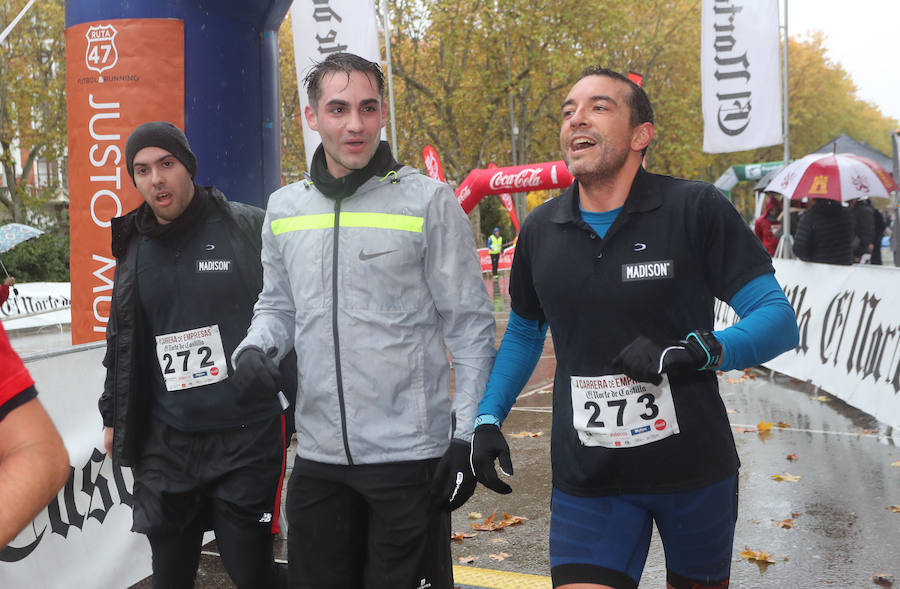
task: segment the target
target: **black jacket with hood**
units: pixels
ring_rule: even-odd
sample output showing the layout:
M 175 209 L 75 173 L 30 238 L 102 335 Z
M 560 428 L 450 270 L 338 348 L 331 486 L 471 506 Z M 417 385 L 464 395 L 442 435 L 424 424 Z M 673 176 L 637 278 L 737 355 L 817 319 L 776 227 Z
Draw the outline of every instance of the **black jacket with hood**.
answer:
M 146 347 L 151 340 L 142 316 L 137 289 L 137 258 L 139 238 L 138 219 L 141 214 L 148 215 L 148 205 L 144 203 L 130 212 L 112 220 L 112 252 L 117 262 L 108 324 L 106 330 L 107 346 L 103 364 L 107 369 L 103 392 L 98 403 L 104 426 L 114 428 L 112 450 L 114 463 L 132 467 L 139 457 L 151 413 L 153 394 L 149 387 L 153 380 L 149 366 L 142 360 L 148 356 Z M 257 207 L 228 201 L 216 187 L 194 187 L 205 199 L 208 207 L 219 210 L 222 214 L 242 279 L 258 294 L 262 287 L 261 232 L 264 212 Z M 288 398 L 293 399 L 296 386 L 295 360 L 292 352 L 281 365 L 282 384 Z

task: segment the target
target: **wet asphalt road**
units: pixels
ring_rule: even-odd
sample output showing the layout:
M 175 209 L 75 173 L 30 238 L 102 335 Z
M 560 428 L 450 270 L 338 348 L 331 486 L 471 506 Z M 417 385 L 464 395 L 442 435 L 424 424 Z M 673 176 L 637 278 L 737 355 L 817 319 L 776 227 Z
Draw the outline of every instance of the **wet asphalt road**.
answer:
M 900 587 L 900 513 L 893 513 L 888 507 L 900 504 L 900 467 L 890 465 L 900 460 L 899 437 L 872 419 L 836 399 L 779 375 L 770 381 L 767 371 L 753 371 L 753 380 L 736 372 L 720 376 L 721 390 L 733 424 L 742 466 L 740 477 L 740 506 L 733 553 L 732 588 L 754 588 L 881 587 L 869 580 L 875 574 L 891 574 Z M 453 518 L 453 531 L 469 531 L 468 512 L 478 512 L 487 517 L 495 510 L 529 518 L 527 522 L 498 532 L 482 533 L 453 546 L 454 557 L 475 556 L 479 559 L 470 566 L 548 575 L 547 537 L 549 528 L 549 455 L 550 393 L 538 392 L 514 409 L 503 428 L 508 437 L 516 475 L 509 480 L 514 493 L 503 497 L 479 486 L 475 496 Z M 665 587 L 665 567 L 661 544 L 655 535 L 640 586 Z M 747 547 L 768 552 L 777 562 L 765 566 L 741 558 L 740 553 Z M 765 433 L 739 431 L 744 427 L 755 428 L 760 421 L 791 424 Z M 777 482 L 770 477 L 788 473 L 803 477 L 797 482 Z M 509 438 L 510 433 L 543 432 L 541 437 Z M 489 555 L 504 552 L 511 555 L 501 562 L 493 561 Z M 795 526 L 787 530 L 774 524 L 792 518 Z M 796 453 L 796 461 L 786 458 Z
M 720 376 L 720 390 L 729 413 L 742 465 L 740 476 L 740 506 L 733 552 L 732 588 L 785 588 L 800 589 L 824 587 L 873 588 L 889 586 L 872 582 L 872 575 L 893 575 L 895 587 L 900 587 L 900 513 L 891 512 L 890 506 L 900 506 L 900 465 L 900 434 L 831 396 L 789 378 L 758 369 L 746 374 L 734 371 Z M 504 512 L 527 518 L 524 523 L 495 532 L 483 532 L 452 545 L 454 565 L 469 566 L 549 576 L 548 538 L 550 483 L 549 455 L 551 388 L 554 361 L 549 336 L 542 360 L 503 428 L 508 438 L 515 469 L 512 495 L 500 496 L 480 486 L 471 500 L 453 515 L 452 532 L 471 532 L 469 513 L 480 513 L 482 519 L 496 511 L 499 520 Z M 655 534 L 641 583 L 641 587 L 665 587 L 665 567 L 661 544 Z M 203 556 L 196 586 L 201 589 L 232 587 L 216 556 Z M 740 558 L 745 547 L 770 553 L 776 562 L 767 566 Z M 495 298 L 499 336 L 505 328 L 504 278 Z M 753 431 L 761 421 L 784 425 L 762 433 Z M 795 482 L 777 482 L 772 476 L 789 474 L 802 476 Z M 457 557 L 476 556 L 471 565 L 458 564 Z M 792 528 L 777 527 L 776 522 L 793 519 Z M 537 437 L 511 437 L 520 432 L 542 433 Z M 503 561 L 492 560 L 490 554 L 508 553 Z M 284 558 L 284 541 L 278 540 L 279 557 Z M 150 588 L 149 578 L 133 587 Z M 490 280 L 485 280 L 489 291 L 495 290 Z

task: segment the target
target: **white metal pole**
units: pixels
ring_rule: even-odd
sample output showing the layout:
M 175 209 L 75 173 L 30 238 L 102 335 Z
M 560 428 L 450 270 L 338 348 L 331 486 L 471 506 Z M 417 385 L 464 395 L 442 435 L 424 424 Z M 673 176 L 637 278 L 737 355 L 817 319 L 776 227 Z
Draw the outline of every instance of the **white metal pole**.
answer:
M 383 27 L 385 38 L 386 57 L 389 98 L 389 107 L 391 127 L 391 147 L 395 155 L 399 153 L 399 147 L 396 136 L 396 128 L 392 79 L 391 45 L 390 38 L 390 24 L 388 6 L 388 2 L 383 0 Z
M 788 22 L 788 6 L 789 0 L 784 0 L 783 53 L 783 165 L 787 166 L 790 161 L 789 108 L 789 66 L 788 49 L 789 45 Z M 783 234 L 776 252 L 776 256 L 786 258 L 793 258 L 790 211 L 791 195 L 783 195 L 782 213 L 783 217 L 782 226 Z
M 20 12 L 17 16 L 4 30 L 0 35 L 0 44 L 4 41 L 10 33 L 24 16 L 26 13 L 35 2 L 37 0 L 31 0 Z

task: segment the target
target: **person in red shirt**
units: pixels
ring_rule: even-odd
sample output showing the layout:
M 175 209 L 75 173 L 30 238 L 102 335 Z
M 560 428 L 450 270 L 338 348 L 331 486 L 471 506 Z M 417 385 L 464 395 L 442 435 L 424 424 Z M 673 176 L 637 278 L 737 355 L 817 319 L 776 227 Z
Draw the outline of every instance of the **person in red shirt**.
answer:
M 0 507 L 0 549 L 4 548 L 56 495 L 65 483 L 70 471 L 68 455 L 59 433 L 38 399 L 33 380 L 19 357 L 12 348 L 5 331 L 0 323 Z M 3 291 L 3 299 L 9 294 Z M 7 291 L 9 284 L 3 284 Z
M 16 280 L 11 276 L 7 276 L 6 278 L 0 286 L 0 305 L 6 302 L 9 296 L 10 287 L 14 286 Z
M 781 195 L 771 193 L 766 196 L 763 213 L 754 223 L 754 231 L 757 236 L 770 256 L 774 256 L 780 238 L 782 225 L 781 216 L 782 208 L 781 199 Z

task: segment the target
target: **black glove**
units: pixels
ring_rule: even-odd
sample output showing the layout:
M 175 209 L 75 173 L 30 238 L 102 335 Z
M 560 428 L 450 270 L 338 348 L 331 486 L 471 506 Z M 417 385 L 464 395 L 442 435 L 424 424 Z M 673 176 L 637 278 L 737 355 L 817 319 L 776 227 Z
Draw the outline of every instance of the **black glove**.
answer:
M 714 369 L 721 362 L 722 346 L 710 332 L 703 330 L 694 330 L 684 340 L 673 342 L 666 346 L 661 346 L 644 336 L 639 336 L 621 351 L 613 360 L 613 367 L 638 381 L 660 385 L 662 372 L 673 373 L 694 370 Z
M 239 353 L 234 363 L 233 385 L 241 392 L 256 394 L 276 394 L 279 390 L 280 375 L 278 367 L 272 358 L 275 354 L 274 350 L 268 355 L 261 349 L 255 346 L 248 346 Z
M 494 424 L 482 424 L 475 429 L 472 445 L 471 462 L 472 468 L 478 481 L 490 489 L 501 494 L 511 493 L 512 489 L 508 484 L 500 480 L 495 469 L 494 461 L 499 458 L 499 465 L 503 473 L 510 477 L 514 473 L 508 445 L 499 427 Z
M 449 447 L 438 464 L 433 481 L 431 492 L 436 510 L 450 512 L 460 507 L 473 495 L 477 483 L 469 461 L 470 449 L 470 443 L 456 438 L 452 438 Z

